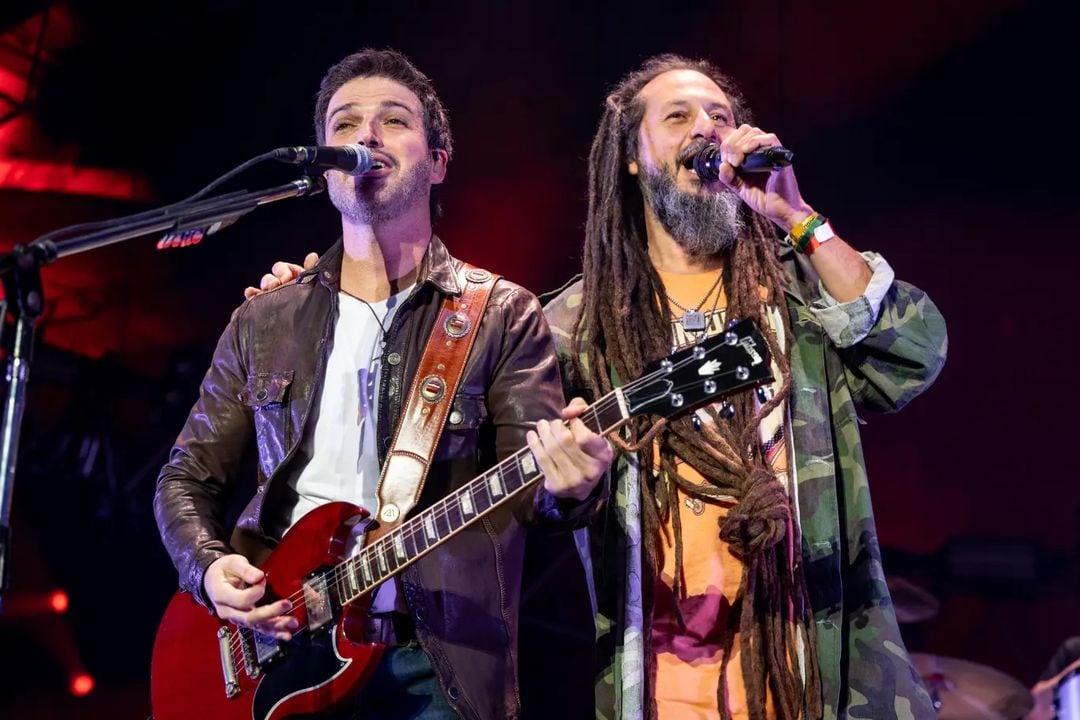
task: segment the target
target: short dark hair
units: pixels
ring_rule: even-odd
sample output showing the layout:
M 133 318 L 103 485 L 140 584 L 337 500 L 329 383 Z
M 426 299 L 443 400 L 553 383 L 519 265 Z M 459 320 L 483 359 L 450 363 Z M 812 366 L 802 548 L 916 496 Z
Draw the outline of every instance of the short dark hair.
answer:
M 325 143 L 325 124 L 330 98 L 345 84 L 354 79 L 364 77 L 382 77 L 399 83 L 414 93 L 421 102 L 424 126 L 429 149 L 443 149 L 449 158 L 452 154 L 452 138 L 446 111 L 429 78 L 411 63 L 405 55 L 395 50 L 366 48 L 344 58 L 328 70 L 322 79 L 316 99 L 314 118 L 316 137 L 319 144 Z M 437 219 L 441 212 L 436 196 L 436 187 L 432 186 L 431 211 L 433 219 Z

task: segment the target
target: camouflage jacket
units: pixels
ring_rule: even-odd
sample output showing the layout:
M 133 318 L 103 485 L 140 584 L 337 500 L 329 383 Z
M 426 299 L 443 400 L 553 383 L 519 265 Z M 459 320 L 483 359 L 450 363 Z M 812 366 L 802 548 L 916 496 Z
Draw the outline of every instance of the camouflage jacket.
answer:
M 903 644 L 882 568 L 858 426 L 858 410 L 896 411 L 929 386 L 944 364 L 947 344 L 944 320 L 931 300 L 917 288 L 894 279 L 892 271 L 879 255 L 863 254 L 875 274 L 863 297 L 841 305 L 827 295 L 806 259 L 789 250 L 782 256 L 790 281 L 785 293 L 794 336 L 788 348 L 793 382 L 790 405 L 804 568 L 815 613 L 825 719 L 922 720 L 937 717 Z M 641 602 L 640 496 L 634 459 L 623 456 L 613 474 L 610 503 L 579 544 L 586 567 L 591 571 L 598 632 L 597 717 L 606 720 L 636 720 L 649 716 L 645 710 Z M 580 281 L 564 289 L 545 309 L 557 346 L 569 391 L 575 389 L 571 359 L 573 321 L 581 301 Z

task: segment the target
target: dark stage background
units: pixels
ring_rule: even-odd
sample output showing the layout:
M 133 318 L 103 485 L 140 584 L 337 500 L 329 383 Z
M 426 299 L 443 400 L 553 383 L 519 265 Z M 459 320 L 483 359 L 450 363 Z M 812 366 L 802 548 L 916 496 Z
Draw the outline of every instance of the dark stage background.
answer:
M 1074 456 L 1077 326 L 1068 295 L 1079 222 L 1074 168 L 1078 3 L 1007 0 L 800 3 L 790 0 L 709 3 L 516 3 L 167 1 L 154 4 L 7 0 L 0 9 L 0 237 L 4 249 L 62 225 L 121 214 L 180 199 L 239 162 L 275 146 L 312 143 L 312 98 L 325 67 L 365 44 L 400 48 L 432 77 L 450 111 L 457 147 L 443 195 L 446 219 L 437 230 L 453 250 L 539 292 L 556 287 L 577 272 L 585 203 L 585 160 L 606 89 L 647 56 L 665 50 L 710 57 L 740 81 L 761 124 L 794 150 L 803 195 L 857 248 L 882 251 L 902 277 L 929 291 L 950 324 L 950 360 L 934 388 L 898 416 L 867 416 L 864 435 L 886 568 L 928 589 L 942 602 L 937 618 L 904 628 L 909 647 L 992 665 L 1030 685 L 1062 638 L 1080 632 L 1080 497 Z M 148 713 L 149 658 L 157 619 L 175 585 L 175 573 L 160 546 L 149 505 L 156 475 L 188 409 L 216 338 L 242 294 L 274 260 L 324 248 L 337 236 L 337 217 L 323 197 L 275 204 L 194 248 L 157 253 L 148 239 L 65 259 L 44 270 L 47 298 L 15 491 L 12 597 L 26 600 L 59 586 L 71 596 L 66 615 L 10 611 L 0 617 L 0 717 L 143 718 Z M 239 184 L 255 188 L 292 177 L 287 168 L 269 168 Z M 72 698 L 67 683 L 81 669 L 97 681 L 89 696 Z

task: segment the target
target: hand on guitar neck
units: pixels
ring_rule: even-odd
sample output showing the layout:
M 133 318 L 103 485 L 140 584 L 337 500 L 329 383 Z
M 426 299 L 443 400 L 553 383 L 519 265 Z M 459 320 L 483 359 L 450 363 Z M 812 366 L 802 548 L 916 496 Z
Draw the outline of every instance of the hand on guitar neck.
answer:
M 578 417 L 590 408 L 582 398 L 574 398 L 568 406 L 561 411 L 564 422 L 543 420 L 537 423 L 536 429 L 527 433 L 528 446 L 544 474 L 544 489 L 555 497 L 583 501 L 591 495 L 615 456 L 612 449 L 605 438 L 589 429 Z

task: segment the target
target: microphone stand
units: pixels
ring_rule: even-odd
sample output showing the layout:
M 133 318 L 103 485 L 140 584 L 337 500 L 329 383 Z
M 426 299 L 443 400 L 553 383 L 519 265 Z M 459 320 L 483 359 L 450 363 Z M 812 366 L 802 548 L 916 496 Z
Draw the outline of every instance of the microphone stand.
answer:
M 7 368 L 8 391 L 0 418 L 0 609 L 8 586 L 11 530 L 10 521 L 17 453 L 32 358 L 35 324 L 45 306 L 40 269 L 60 258 L 131 239 L 157 233 L 177 234 L 190 230 L 203 230 L 205 234 L 213 233 L 262 205 L 284 199 L 317 194 L 326 187 L 322 176 L 306 176 L 289 183 L 260 191 L 239 191 L 204 200 L 174 204 L 163 208 L 92 225 L 101 229 L 56 243 L 50 238 L 67 235 L 84 226 L 75 226 L 52 232 L 26 245 L 19 244 L 8 253 L 0 255 L 0 275 L 5 295 L 0 304 L 0 340 L 8 312 L 13 316 L 15 333 Z

